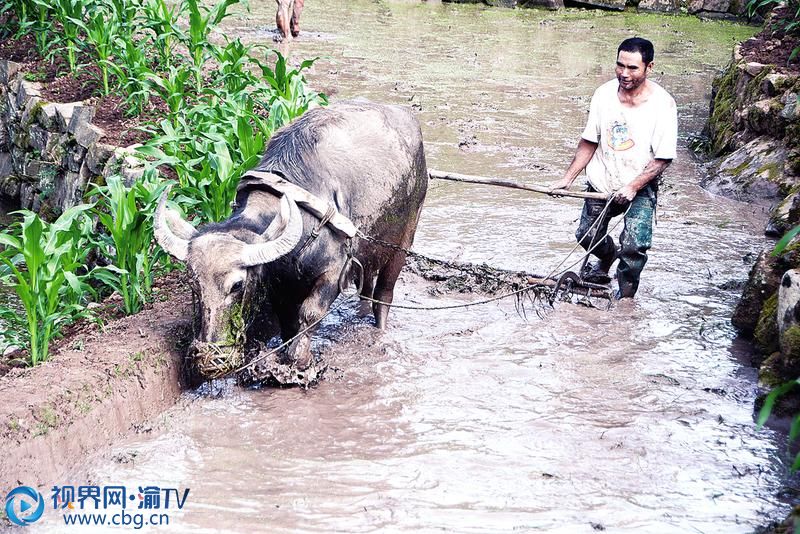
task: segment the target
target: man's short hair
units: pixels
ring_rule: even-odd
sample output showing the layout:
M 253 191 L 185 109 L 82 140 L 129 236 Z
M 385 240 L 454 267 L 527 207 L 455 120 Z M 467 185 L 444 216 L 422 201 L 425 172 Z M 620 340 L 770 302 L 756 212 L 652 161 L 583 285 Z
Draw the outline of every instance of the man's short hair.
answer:
M 638 37 L 625 39 L 619 46 L 617 55 L 619 56 L 619 52 L 624 51 L 632 53 L 640 53 L 640 54 L 645 65 L 647 65 L 653 61 L 654 57 L 654 48 L 652 43 L 646 39 Z

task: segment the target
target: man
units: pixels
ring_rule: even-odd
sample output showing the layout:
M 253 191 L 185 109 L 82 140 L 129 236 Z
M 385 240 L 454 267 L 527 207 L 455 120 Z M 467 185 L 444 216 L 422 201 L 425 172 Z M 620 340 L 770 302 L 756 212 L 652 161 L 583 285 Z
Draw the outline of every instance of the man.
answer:
M 276 24 L 283 40 L 287 42 L 291 41 L 292 37 L 296 37 L 300 34 L 299 21 L 304 5 L 304 0 L 277 0 L 278 7 L 276 15 Z
M 635 295 L 651 244 L 653 215 L 656 207 L 657 179 L 676 156 L 677 132 L 677 112 L 674 99 L 660 86 L 648 78 L 653 68 L 654 48 L 650 41 L 640 38 L 629 38 L 619 45 L 616 64 L 616 78 L 600 86 L 593 95 L 587 124 L 583 132 L 574 157 L 564 176 L 551 190 L 568 189 L 585 168 L 590 190 L 612 195 L 613 201 L 606 211 L 606 201 L 586 199 L 576 237 L 586 251 L 594 245 L 592 253 L 600 259 L 584 275 L 585 280 L 603 283 L 610 283 L 609 270 L 618 257 L 617 275 L 619 287 L 616 298 L 629 298 Z M 610 219 L 625 212 L 619 250 L 610 236 L 606 236 Z

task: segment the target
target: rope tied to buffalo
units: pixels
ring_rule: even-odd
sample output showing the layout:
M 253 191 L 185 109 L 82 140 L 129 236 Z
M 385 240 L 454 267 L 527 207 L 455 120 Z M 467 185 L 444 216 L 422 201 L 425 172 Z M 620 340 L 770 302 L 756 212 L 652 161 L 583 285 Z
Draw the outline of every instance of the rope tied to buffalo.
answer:
M 526 285 L 489 298 L 466 303 L 430 306 L 401 304 L 386 302 L 367 296 L 361 295 L 361 299 L 377 304 L 403 309 L 428 311 L 456 309 L 482 305 L 512 297 L 518 297 L 525 294 L 536 293 L 532 300 L 545 300 L 552 305 L 554 301 L 553 288 L 545 281 L 550 280 L 555 276 L 565 274 L 574 266 L 588 259 L 590 255 L 617 227 L 624 218 L 624 215 L 599 239 L 595 238 L 587 251 L 576 260 L 563 269 L 558 271 L 569 259 L 581 243 L 576 243 L 560 262 L 553 268 L 547 276 L 529 278 Z M 481 269 L 480 275 L 506 282 L 492 273 L 508 272 L 486 266 L 478 266 L 445 260 L 428 256 L 400 246 L 368 235 L 358 229 L 356 237 L 396 251 L 403 252 L 413 259 L 459 271 Z M 588 235 L 596 229 L 603 219 L 614 201 L 612 197 L 608 197 L 601 213 L 595 220 L 584 235 Z M 364 281 L 360 281 L 357 285 L 360 291 Z M 587 297 L 592 296 L 591 287 Z M 340 291 L 342 291 L 341 276 L 340 278 Z M 361 272 L 363 276 L 363 266 Z
M 254 369 L 258 364 L 272 357 L 315 328 L 327 317 L 344 306 L 348 302 L 358 298 L 375 304 L 402 309 L 428 311 L 457 309 L 483 305 L 517 296 L 517 309 L 524 314 L 524 306 L 521 300 L 525 295 L 529 296 L 532 302 L 543 301 L 553 303 L 553 289 L 543 282 L 558 273 L 562 274 L 586 259 L 603 240 L 614 231 L 624 217 L 621 217 L 599 240 L 595 238 L 589 249 L 575 261 L 559 272 L 559 270 L 581 244 L 577 243 L 546 277 L 530 280 L 522 287 L 480 300 L 457 304 L 435 305 L 414 305 L 382 301 L 369 296 L 361 295 L 364 279 L 364 268 L 360 261 L 352 255 L 352 241 L 348 240 L 348 256 L 340 272 L 338 283 L 340 293 L 347 296 L 331 307 L 318 318 L 310 323 L 293 336 L 265 352 L 261 352 L 245 364 L 241 358 L 225 362 L 222 353 L 216 354 L 204 365 L 203 371 L 210 378 L 222 378 Z M 368 235 L 358 230 L 355 237 L 387 248 L 402 252 L 412 259 L 456 270 L 480 269 L 483 277 L 496 278 L 498 282 L 505 283 L 505 278 L 491 274 L 502 271 L 486 266 L 478 266 L 434 258 Z M 608 198 L 601 214 L 590 227 L 587 234 L 595 229 L 607 212 L 614 199 Z M 347 295 L 348 280 L 353 280 L 356 290 Z

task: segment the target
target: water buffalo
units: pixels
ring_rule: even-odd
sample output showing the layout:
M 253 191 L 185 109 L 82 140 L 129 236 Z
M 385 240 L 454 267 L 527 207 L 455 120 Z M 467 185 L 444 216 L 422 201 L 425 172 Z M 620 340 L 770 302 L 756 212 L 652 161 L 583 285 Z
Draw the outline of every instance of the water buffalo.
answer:
M 200 303 L 200 330 L 192 348 L 199 354 L 212 352 L 240 360 L 245 340 L 267 340 L 279 328 L 283 340 L 291 338 L 325 314 L 339 293 L 339 279 L 349 251 L 363 264 L 364 277 L 361 295 L 391 303 L 395 284 L 404 263 L 406 253 L 356 237 L 352 242 L 326 224 L 315 239 L 307 241 L 320 220 L 286 197 L 256 186 L 240 186 L 232 216 L 221 223 L 209 224 L 197 230 L 166 206 L 166 193 L 160 200 L 154 223 L 156 239 L 165 250 L 188 265 Z M 407 249 L 412 243 L 427 188 L 428 175 L 419 124 L 408 108 L 356 100 L 311 110 L 291 124 L 275 132 L 256 170 L 281 176 L 333 205 L 365 234 Z M 302 370 L 311 363 L 310 332 L 292 341 L 283 357 Z M 371 307 L 377 328 L 385 329 L 389 307 L 376 304 Z M 364 301 L 362 307 L 368 314 L 369 304 Z
M 304 0 L 277 0 L 276 24 L 281 38 L 287 42 L 292 40 L 292 37 L 297 37 L 300 32 L 299 20 L 303 10 L 304 4 Z

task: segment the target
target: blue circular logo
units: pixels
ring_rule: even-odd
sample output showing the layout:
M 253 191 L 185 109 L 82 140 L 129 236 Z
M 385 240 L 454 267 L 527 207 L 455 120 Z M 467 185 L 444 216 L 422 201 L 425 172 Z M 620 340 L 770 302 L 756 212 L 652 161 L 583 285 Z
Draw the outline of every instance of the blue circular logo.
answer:
M 10 521 L 19 526 L 26 526 L 36 521 L 42 516 L 44 509 L 44 500 L 41 494 L 33 488 L 25 486 L 21 486 L 14 489 L 7 495 L 5 509 L 6 515 Z

